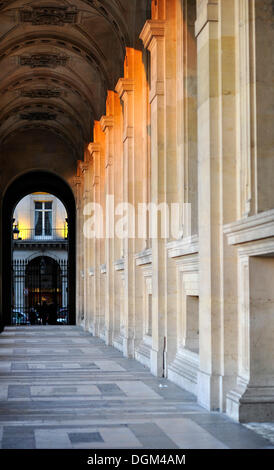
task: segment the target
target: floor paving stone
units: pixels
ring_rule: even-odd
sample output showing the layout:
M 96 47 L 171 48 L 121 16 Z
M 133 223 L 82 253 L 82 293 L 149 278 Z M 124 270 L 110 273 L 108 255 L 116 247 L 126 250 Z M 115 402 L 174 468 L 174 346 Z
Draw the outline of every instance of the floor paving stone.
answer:
M 213 448 L 217 449 L 238 448 L 270 448 L 273 444 L 272 428 L 266 428 L 260 433 L 256 423 L 248 427 L 233 422 L 226 416 L 219 413 L 209 413 L 198 405 L 194 396 L 165 379 L 152 376 L 146 367 L 132 359 L 127 359 L 116 349 L 106 346 L 102 340 L 95 338 L 78 327 L 66 326 L 7 327 L 0 336 L 0 449 L 123 449 L 178 449 Z

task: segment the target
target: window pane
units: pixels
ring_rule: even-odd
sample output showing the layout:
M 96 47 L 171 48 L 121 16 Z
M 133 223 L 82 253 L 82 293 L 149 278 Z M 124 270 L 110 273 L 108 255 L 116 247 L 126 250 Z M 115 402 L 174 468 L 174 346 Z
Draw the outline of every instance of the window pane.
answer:
M 35 209 L 42 209 L 42 202 L 35 202 Z
M 45 212 L 45 235 L 52 235 L 52 212 Z
M 35 211 L 35 236 L 41 236 L 42 234 L 42 212 L 40 211 Z
M 50 209 L 51 211 L 52 207 L 52 202 L 45 202 L 45 209 L 48 209 L 46 210 Z

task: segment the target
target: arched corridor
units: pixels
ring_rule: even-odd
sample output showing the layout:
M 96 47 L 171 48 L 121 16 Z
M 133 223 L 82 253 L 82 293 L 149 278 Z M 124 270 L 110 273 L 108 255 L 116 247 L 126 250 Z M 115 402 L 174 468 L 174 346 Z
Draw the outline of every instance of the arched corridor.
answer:
M 151 419 L 164 402 L 169 410 L 164 419 L 185 419 L 188 405 L 194 410 L 190 421 L 183 421 L 178 434 L 189 428 L 194 432 L 207 416 L 217 427 L 205 435 L 205 443 L 230 447 L 233 443 L 216 435 L 216 430 L 233 420 L 240 435 L 249 431 L 235 423 L 274 423 L 274 256 L 273 59 L 273 0 L 57 0 L 13 0 L 0 2 L 0 348 L 2 352 L 0 385 L 8 380 L 3 397 L 2 410 L 11 410 L 20 386 L 25 397 L 18 397 L 27 421 L 37 413 L 42 415 L 44 388 L 52 357 L 55 373 L 60 372 L 60 384 L 51 382 L 63 420 L 68 420 L 62 410 L 66 403 L 66 393 L 58 395 L 58 387 L 71 389 L 71 403 L 79 403 L 80 414 L 90 403 L 103 420 L 122 407 L 132 391 L 121 387 L 125 377 L 141 373 L 140 388 L 148 379 L 151 399 L 145 395 L 144 405 L 159 436 L 165 433 L 163 445 L 177 445 L 178 441 Z M 22 198 L 39 193 L 40 198 L 31 196 L 32 227 L 35 231 L 37 266 L 31 272 L 32 255 L 13 263 L 13 247 L 23 252 L 24 240 L 15 240 L 21 228 L 13 212 Z M 68 315 L 64 332 L 50 325 L 36 325 L 13 329 L 12 323 L 20 323 L 21 307 L 39 310 L 44 301 L 52 304 L 51 324 Z M 74 383 L 74 375 L 85 382 L 87 369 L 79 365 L 82 354 L 92 365 L 92 371 L 101 380 L 84 396 Z M 62 220 L 66 233 L 61 241 L 51 239 L 53 224 L 53 201 L 49 195 L 60 200 L 65 209 Z M 112 370 L 97 369 L 96 362 L 113 363 L 126 368 L 109 382 L 99 374 L 112 375 Z M 4 421 L 2 446 L 12 431 Z M 143 447 L 143 442 L 133 430 L 133 440 Z M 167 390 L 160 388 L 161 380 L 169 382 Z M 33 446 L 36 428 L 29 428 Z M 78 437 L 74 436 L 68 444 L 77 446 Z M 45 341 L 45 351 L 40 354 L 40 341 Z M 56 249 L 65 254 L 59 263 Z M 118 394 L 113 403 L 110 398 L 116 389 Z M 36 435 L 46 436 L 39 427 Z M 55 345 L 60 354 L 54 357 Z

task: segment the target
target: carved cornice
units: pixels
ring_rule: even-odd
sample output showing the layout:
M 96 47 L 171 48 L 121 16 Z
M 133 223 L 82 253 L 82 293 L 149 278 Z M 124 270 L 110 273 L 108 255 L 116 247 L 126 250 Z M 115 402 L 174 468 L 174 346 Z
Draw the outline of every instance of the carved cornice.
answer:
M 152 250 L 153 249 L 149 248 L 144 250 L 143 251 L 136 254 L 135 257 L 136 266 L 141 266 L 145 265 L 152 264 Z
M 120 78 L 118 82 L 115 89 L 118 94 L 120 98 L 123 98 L 124 93 L 132 93 L 134 90 L 134 80 L 126 78 Z
M 114 260 L 114 265 L 115 271 L 124 271 L 125 265 L 125 260 L 126 259 L 123 258 L 119 259 L 115 261 Z
M 64 55 L 56 54 L 45 53 L 42 53 L 38 54 L 34 54 L 27 56 L 19 56 L 19 64 L 22 66 L 29 66 L 32 68 L 42 67 L 51 68 L 55 68 L 59 66 L 64 66 L 67 64 L 69 57 Z
M 26 8 L 19 10 L 19 18 L 20 22 L 25 23 L 30 23 L 33 25 L 48 25 L 63 26 L 66 24 L 75 24 L 77 21 L 77 12 L 76 8 L 72 7 L 60 6 L 34 6 Z
M 102 116 L 101 120 L 100 121 L 101 128 L 104 133 L 106 129 L 106 128 L 110 128 L 114 126 L 114 117 L 112 116 Z
M 88 171 L 89 165 L 88 163 L 84 162 L 80 162 L 79 164 L 79 168 L 83 175 L 86 171 Z
M 260 213 L 250 217 L 225 225 L 223 230 L 228 239 L 228 245 L 235 245 L 247 243 L 257 240 L 263 239 L 270 238 L 274 237 L 274 209 L 268 211 Z
M 88 151 L 90 155 L 90 159 L 92 159 L 95 153 L 97 153 L 101 151 L 101 145 L 98 143 L 89 143 L 88 147 L 87 148 Z
M 194 236 L 187 237 L 179 240 L 175 240 L 167 243 L 166 246 L 169 258 L 177 258 L 183 256 L 187 256 L 191 254 L 198 253 L 199 251 L 199 240 L 197 235 L 192 235 Z
M 162 39 L 165 35 L 165 24 L 166 24 L 165 20 L 147 20 L 141 32 L 140 36 L 139 36 L 143 43 L 145 48 L 150 48 L 151 42 L 153 38 L 160 38 Z

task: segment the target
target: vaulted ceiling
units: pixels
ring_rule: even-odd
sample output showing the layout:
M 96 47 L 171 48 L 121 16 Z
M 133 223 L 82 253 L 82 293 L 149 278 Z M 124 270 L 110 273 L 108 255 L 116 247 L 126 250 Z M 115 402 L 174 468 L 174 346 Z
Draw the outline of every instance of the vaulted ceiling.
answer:
M 123 74 L 123 64 L 126 46 L 140 48 L 139 34 L 149 14 L 150 0 L 35 0 L 31 1 L 15 0 L 0 1 L 0 145 L 20 132 L 27 132 L 37 128 L 47 133 L 55 133 L 67 141 L 75 152 L 81 155 L 84 143 L 89 142 L 92 137 L 93 120 L 100 118 L 105 111 L 105 101 L 108 90 L 114 89 L 117 81 Z

